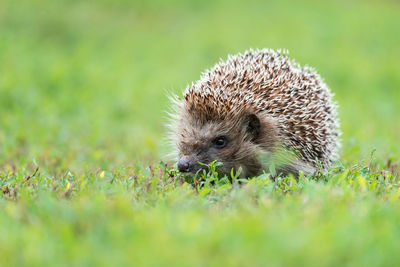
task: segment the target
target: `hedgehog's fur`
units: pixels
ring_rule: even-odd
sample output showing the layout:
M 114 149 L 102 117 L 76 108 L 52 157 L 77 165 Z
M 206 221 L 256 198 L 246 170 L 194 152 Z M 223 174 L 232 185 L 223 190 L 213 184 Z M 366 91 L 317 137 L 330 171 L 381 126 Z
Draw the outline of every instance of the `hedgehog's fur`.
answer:
M 312 173 L 319 167 L 326 169 L 338 155 L 340 133 L 335 104 L 332 100 L 332 94 L 321 78 L 312 68 L 306 67 L 302 68 L 288 57 L 286 52 L 264 49 L 247 51 L 243 54 L 231 56 L 225 61 L 221 61 L 211 69 L 203 73 L 198 81 L 187 88 L 184 93 L 184 99 L 175 98 L 176 111 L 172 119 L 172 140 L 177 150 L 178 159 L 184 158 L 194 166 L 186 171 L 194 172 L 202 167 L 196 162 L 209 163 L 216 160 L 224 164 L 219 170 L 222 174 L 229 174 L 231 169 L 242 169 L 242 176 L 253 176 L 261 173 L 266 165 L 259 157 L 260 153 L 268 154 L 270 159 L 280 151 L 288 151 L 290 155 L 296 155 L 283 162 L 278 170 L 286 174 L 290 172 L 297 174 L 300 169 L 307 174 Z M 224 149 L 213 148 L 212 143 L 217 136 L 225 136 L 229 143 Z

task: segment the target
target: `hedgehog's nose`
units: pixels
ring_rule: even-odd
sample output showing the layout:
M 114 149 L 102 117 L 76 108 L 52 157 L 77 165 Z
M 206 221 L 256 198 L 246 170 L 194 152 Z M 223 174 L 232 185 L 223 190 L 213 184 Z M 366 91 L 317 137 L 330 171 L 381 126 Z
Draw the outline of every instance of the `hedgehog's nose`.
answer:
M 180 159 L 179 160 L 177 166 L 178 166 L 178 170 L 181 172 L 190 172 L 192 168 L 191 162 L 188 160 L 184 158 Z

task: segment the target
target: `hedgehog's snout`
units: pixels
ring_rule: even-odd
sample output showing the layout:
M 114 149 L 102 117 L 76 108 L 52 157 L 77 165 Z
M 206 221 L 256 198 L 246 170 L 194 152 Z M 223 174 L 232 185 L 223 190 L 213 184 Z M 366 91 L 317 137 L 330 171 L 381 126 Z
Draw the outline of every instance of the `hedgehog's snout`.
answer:
M 184 157 L 180 158 L 177 165 L 179 171 L 182 172 L 189 172 L 193 171 L 193 166 L 194 166 L 193 162 L 191 162 L 188 158 Z

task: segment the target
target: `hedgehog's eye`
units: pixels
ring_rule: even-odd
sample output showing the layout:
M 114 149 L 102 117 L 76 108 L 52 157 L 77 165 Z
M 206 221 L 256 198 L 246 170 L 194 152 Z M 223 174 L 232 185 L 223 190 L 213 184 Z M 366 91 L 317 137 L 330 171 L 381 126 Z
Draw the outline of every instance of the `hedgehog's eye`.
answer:
M 213 143 L 214 147 L 220 149 L 225 147 L 227 143 L 227 141 L 225 137 L 216 137 L 218 138 L 214 139 Z

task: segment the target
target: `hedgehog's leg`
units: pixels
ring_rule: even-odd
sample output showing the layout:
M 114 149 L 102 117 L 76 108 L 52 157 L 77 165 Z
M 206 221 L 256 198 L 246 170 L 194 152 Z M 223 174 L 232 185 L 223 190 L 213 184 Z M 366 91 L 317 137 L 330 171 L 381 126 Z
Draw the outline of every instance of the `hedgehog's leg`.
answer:
M 291 173 L 297 177 L 299 175 L 299 171 L 303 171 L 305 176 L 310 175 L 315 173 L 316 169 L 315 167 L 308 163 L 306 163 L 300 160 L 296 160 L 291 163 L 282 167 L 277 170 L 277 174 L 281 174 L 284 176 L 285 176 Z

